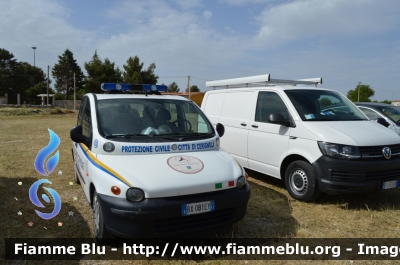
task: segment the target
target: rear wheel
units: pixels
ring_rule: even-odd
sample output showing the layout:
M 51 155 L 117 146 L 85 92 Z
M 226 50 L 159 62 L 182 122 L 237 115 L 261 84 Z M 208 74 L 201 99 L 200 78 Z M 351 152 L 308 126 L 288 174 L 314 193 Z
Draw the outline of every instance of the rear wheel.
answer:
M 110 238 L 114 236 L 109 232 L 107 230 L 104 224 L 104 221 L 102 212 L 100 204 L 97 193 L 98 192 L 94 191 L 93 198 L 93 216 L 94 234 L 95 238 L 100 242 L 103 242 L 105 238 Z
M 317 179 L 315 171 L 313 167 L 307 162 L 299 160 L 291 163 L 287 168 L 285 174 L 285 182 L 286 188 L 290 195 L 294 198 L 300 201 L 309 202 L 314 200 L 320 195 L 319 189 L 317 183 Z

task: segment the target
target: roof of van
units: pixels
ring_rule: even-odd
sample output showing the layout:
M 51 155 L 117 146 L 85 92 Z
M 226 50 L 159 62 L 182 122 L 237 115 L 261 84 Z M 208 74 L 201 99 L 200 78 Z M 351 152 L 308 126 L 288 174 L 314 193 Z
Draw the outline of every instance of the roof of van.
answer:
M 282 91 L 287 90 L 302 90 L 300 89 L 309 90 L 326 90 L 330 91 L 339 92 L 338 91 L 330 89 L 310 87 L 311 86 L 292 86 L 288 85 L 286 86 L 268 86 L 254 87 L 250 87 L 230 88 L 221 88 L 213 90 L 208 90 L 207 93 L 211 92 L 214 93 L 222 93 L 232 91 L 236 91 L 265 90 L 278 90 Z

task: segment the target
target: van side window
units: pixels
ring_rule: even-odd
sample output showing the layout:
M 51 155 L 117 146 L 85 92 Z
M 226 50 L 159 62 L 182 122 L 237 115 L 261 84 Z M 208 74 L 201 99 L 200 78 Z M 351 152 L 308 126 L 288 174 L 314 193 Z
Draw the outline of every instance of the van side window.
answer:
M 285 119 L 288 119 L 288 110 L 286 106 L 279 95 L 273 92 L 259 92 L 258 98 L 257 101 L 256 114 L 255 121 L 260 122 L 264 122 L 268 123 L 268 117 L 273 113 L 278 113 L 282 114 Z
M 92 137 L 92 123 L 90 107 L 90 102 L 87 98 L 83 107 L 82 120 L 82 133 L 85 137 L 90 138 Z

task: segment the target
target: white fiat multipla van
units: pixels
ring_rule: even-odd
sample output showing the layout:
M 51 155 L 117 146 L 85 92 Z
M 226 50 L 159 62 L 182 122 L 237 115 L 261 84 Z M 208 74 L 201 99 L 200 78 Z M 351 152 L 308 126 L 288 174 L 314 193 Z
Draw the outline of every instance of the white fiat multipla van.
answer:
M 400 139 L 396 134 L 374 121 L 369 120 L 354 104 L 341 94 L 333 90 L 316 88 L 317 84 L 322 83 L 322 79 L 286 80 L 272 80 L 269 75 L 256 76 L 207 82 L 206 86 L 220 89 L 208 91 L 205 95 L 201 107 L 213 124 L 222 123 L 225 128 L 224 137 L 221 141 L 221 147 L 233 155 L 242 166 L 284 180 L 287 190 L 292 197 L 302 201 L 313 201 L 321 192 L 334 193 L 372 191 L 398 188 L 400 176 Z
M 127 237 L 161 237 L 184 233 L 186 235 L 231 224 L 241 219 L 245 214 L 250 194 L 250 190 L 243 167 L 230 155 L 219 147 L 220 138 L 223 134 L 223 126 L 217 124 L 217 132 L 201 110 L 190 100 L 177 96 L 148 95 L 160 91 L 166 91 L 166 86 L 115 84 L 102 84 L 102 89 L 109 94 L 87 94 L 82 99 L 76 127 L 71 130 L 71 134 L 75 174 L 75 182 L 80 183 L 86 197 L 93 209 L 94 230 L 95 236 L 100 241 L 111 234 Z M 125 91 L 137 91 L 138 89 L 146 94 L 126 94 Z

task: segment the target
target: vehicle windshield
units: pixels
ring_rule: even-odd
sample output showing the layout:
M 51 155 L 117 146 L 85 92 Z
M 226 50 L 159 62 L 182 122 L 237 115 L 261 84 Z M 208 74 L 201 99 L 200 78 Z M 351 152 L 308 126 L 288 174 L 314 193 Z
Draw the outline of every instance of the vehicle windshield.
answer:
M 362 112 L 349 100 L 338 92 L 318 89 L 298 89 L 294 90 L 285 90 L 286 93 L 296 109 L 303 121 L 338 121 L 361 120 L 368 120 Z
M 147 142 L 151 136 L 155 141 L 163 139 L 165 141 L 170 140 L 175 141 L 204 139 L 215 135 L 214 129 L 201 111 L 195 104 L 190 101 L 163 99 L 156 99 L 147 98 L 143 99 L 115 99 L 99 100 L 97 103 L 97 109 L 99 133 L 104 137 L 110 139 L 112 138 L 118 141 L 126 141 L 126 139 L 134 139 L 139 141 L 145 137 Z
M 378 106 L 377 108 L 383 113 L 387 116 L 394 122 L 399 125 L 400 125 L 400 107 L 394 106 L 392 106 L 388 105 L 390 106 Z

